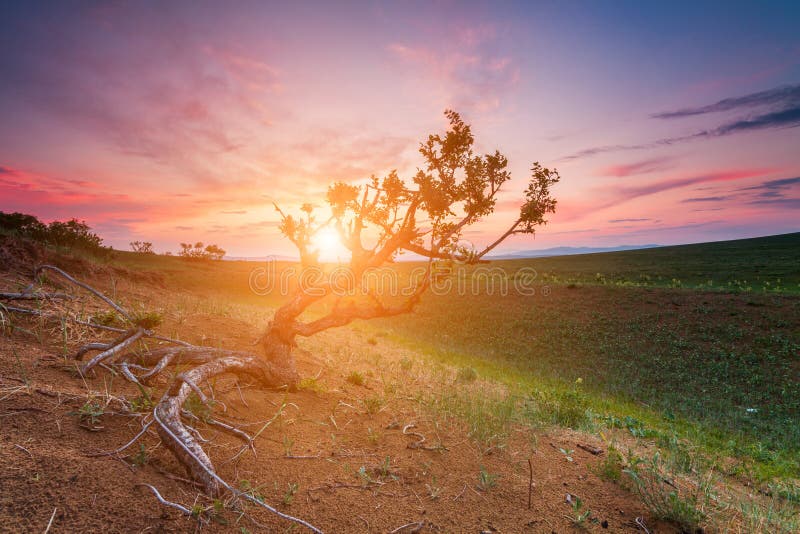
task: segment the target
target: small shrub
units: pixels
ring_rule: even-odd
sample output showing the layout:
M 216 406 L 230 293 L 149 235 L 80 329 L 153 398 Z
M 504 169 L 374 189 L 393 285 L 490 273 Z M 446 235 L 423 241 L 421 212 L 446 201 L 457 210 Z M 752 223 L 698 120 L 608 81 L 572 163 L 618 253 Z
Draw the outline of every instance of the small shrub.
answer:
M 425 485 L 428 495 L 431 500 L 437 500 L 439 497 L 442 489 L 437 483 L 437 478 L 434 476 L 432 476 L 431 483 Z
M 287 484 L 287 491 L 284 493 L 282 501 L 284 505 L 290 505 L 292 502 L 296 493 L 297 493 L 299 486 L 297 483 L 292 482 Z
M 107 311 L 105 312 L 99 312 L 95 314 L 91 317 L 91 322 L 104 326 L 112 326 L 120 324 L 121 322 L 120 316 L 114 311 Z
M 98 431 L 104 428 L 99 424 L 104 411 L 103 406 L 95 400 L 89 399 L 81 407 L 77 412 L 70 412 L 70 415 L 78 416 L 80 426 L 91 431 Z
M 557 450 L 562 453 L 567 461 L 571 463 L 574 462 L 573 456 L 574 452 L 574 449 L 568 449 L 560 448 Z
M 582 511 L 583 503 L 579 497 L 575 496 L 571 501 L 573 516 L 566 516 L 573 524 L 576 528 L 585 528 L 587 519 L 591 519 L 591 510 Z
M 383 399 L 379 397 L 368 397 L 362 400 L 362 402 L 364 405 L 366 412 L 371 415 L 378 413 L 385 403 Z
M 142 466 L 146 465 L 149 461 L 149 455 L 146 448 L 143 443 L 139 443 L 139 451 L 135 454 L 131 456 L 131 460 L 134 464 L 138 466 Z
M 407 357 L 403 357 L 400 361 L 399 364 L 401 369 L 405 371 L 409 371 L 413 366 L 413 360 Z
M 222 259 L 227 252 L 214 244 L 206 246 L 201 242 L 197 242 L 195 243 L 180 243 L 181 250 L 177 254 L 183 258 L 197 260 L 214 260 L 218 261 Z
M 367 471 L 366 466 L 361 466 L 355 474 L 355 475 L 359 480 L 362 486 L 366 487 L 374 482 Z
M 312 377 L 308 377 L 301 379 L 297 387 L 300 390 L 312 391 L 316 393 L 324 393 L 326 389 L 316 378 Z
M 149 311 L 141 310 L 133 313 L 132 314 L 133 323 L 142 328 L 149 330 L 161 325 L 163 321 L 163 316 L 161 313 L 154 311 Z
M 592 421 L 589 412 L 589 401 L 583 392 L 576 386 L 566 391 L 548 391 L 536 390 L 529 398 L 529 417 L 542 423 L 556 425 L 576 429 L 584 427 Z
M 498 479 L 500 475 L 496 474 L 492 474 L 487 471 L 484 466 L 480 466 L 478 478 L 478 489 L 485 492 L 496 486 Z
M 357 371 L 353 371 L 346 377 L 346 381 L 351 384 L 358 386 L 365 386 L 365 377 L 361 372 Z
M 205 403 L 198 397 L 196 393 L 192 392 L 187 398 L 186 402 L 184 404 L 185 409 L 200 419 L 206 422 L 212 418 L 212 407 Z M 213 403 L 213 401 L 209 401 L 209 403 Z
M 471 367 L 461 367 L 457 373 L 456 378 L 458 382 L 467 383 L 474 382 L 478 377 L 477 371 Z
M 150 395 L 142 388 L 142 394 L 135 398 L 130 401 L 131 407 L 131 411 L 135 413 L 149 412 L 153 408 L 154 404 Z
M 681 490 L 673 483 L 664 468 L 664 462 L 658 452 L 649 462 L 639 458 L 634 458 L 628 461 L 628 468 L 623 471 L 630 479 L 633 485 L 633 489 L 651 513 L 657 518 L 672 522 L 679 526 L 684 531 L 693 532 L 699 528 L 706 516 L 703 510 L 710 499 L 710 481 L 706 480 L 691 490 Z
M 27 238 L 54 247 L 70 249 L 77 249 L 93 253 L 106 252 L 107 248 L 102 246 L 102 239 L 96 234 L 91 229 L 85 222 L 72 219 L 65 221 L 54 221 L 46 225 L 34 216 L 20 213 L 8 213 L 0 212 L 0 232 Z
M 144 254 L 154 254 L 152 247 L 152 242 L 143 242 L 138 240 L 129 243 L 130 246 L 133 252 Z
M 372 445 L 376 445 L 379 441 L 381 436 L 380 433 L 376 432 L 371 428 L 368 428 L 368 432 L 367 434 L 368 440 Z
M 605 456 L 595 469 L 596 474 L 601 478 L 608 481 L 619 482 L 621 478 L 623 470 L 623 457 L 614 445 L 609 445 Z
M 264 496 L 260 491 L 262 486 L 254 487 L 249 480 L 245 479 L 239 481 L 240 490 L 249 495 L 255 499 L 259 501 L 264 501 Z

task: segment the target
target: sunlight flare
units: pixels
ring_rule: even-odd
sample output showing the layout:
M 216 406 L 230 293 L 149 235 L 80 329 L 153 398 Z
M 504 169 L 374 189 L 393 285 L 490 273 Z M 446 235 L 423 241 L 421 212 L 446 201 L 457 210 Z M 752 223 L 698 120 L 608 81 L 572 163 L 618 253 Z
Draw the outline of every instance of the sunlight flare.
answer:
M 339 261 L 340 258 L 344 258 L 348 252 L 342 243 L 339 235 L 336 229 L 331 227 L 322 227 L 312 238 L 312 243 L 314 247 L 319 253 L 320 260 L 328 262 Z

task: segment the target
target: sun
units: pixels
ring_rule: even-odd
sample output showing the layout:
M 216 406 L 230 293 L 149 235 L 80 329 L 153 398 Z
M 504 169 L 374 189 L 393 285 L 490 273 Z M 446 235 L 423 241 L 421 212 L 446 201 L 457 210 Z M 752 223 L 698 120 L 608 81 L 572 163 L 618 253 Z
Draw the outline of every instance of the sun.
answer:
M 312 243 L 316 250 L 319 251 L 321 261 L 338 261 L 346 251 L 340 240 L 338 232 L 334 228 L 328 227 L 324 227 L 317 232 L 312 238 Z

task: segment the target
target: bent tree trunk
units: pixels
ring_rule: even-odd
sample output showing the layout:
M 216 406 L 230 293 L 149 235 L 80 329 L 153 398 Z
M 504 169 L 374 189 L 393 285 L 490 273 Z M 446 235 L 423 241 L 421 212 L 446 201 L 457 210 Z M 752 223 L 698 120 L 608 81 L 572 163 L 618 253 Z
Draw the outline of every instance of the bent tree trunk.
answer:
M 153 411 L 158 424 L 159 435 L 170 450 L 179 460 L 193 479 L 201 483 L 209 495 L 218 496 L 221 490 L 219 478 L 210 459 L 182 419 L 183 405 L 193 391 L 203 402 L 208 402 L 200 387 L 213 377 L 224 374 L 245 375 L 256 380 L 262 387 L 295 389 L 299 378 L 292 352 L 295 345 L 295 329 L 293 323 L 272 321 L 260 341 L 264 352 L 263 356 L 250 353 L 215 349 L 174 347 L 160 351 L 152 351 L 139 363 L 154 370 L 168 366 L 183 365 L 194 365 L 190 369 L 179 374 L 174 383 Z
M 264 354 L 264 359 L 275 368 L 282 378 L 282 383 L 277 385 L 294 389 L 299 379 L 293 354 L 293 350 L 296 345 L 295 339 L 296 335 L 293 325 L 287 325 L 273 320 L 268 326 L 260 341 Z

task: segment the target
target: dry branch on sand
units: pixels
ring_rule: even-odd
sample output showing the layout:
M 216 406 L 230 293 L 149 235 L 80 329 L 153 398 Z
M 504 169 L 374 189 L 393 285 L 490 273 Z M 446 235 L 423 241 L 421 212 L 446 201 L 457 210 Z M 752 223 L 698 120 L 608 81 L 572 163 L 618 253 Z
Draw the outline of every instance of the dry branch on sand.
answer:
M 81 321 L 86 326 L 123 333 L 115 340 L 108 343 L 88 343 L 79 348 L 74 355 L 76 360 L 93 351 L 101 351 L 79 369 L 80 374 L 85 377 L 96 367 L 106 362 L 112 362 L 128 380 L 136 384 L 147 383 L 169 367 L 180 366 L 195 366 L 177 375 L 172 385 L 153 408 L 153 421 L 145 424 L 140 432 L 129 442 L 108 454 L 113 455 L 131 446 L 144 435 L 153 422 L 157 423 L 157 430 L 161 439 L 187 470 L 194 480 L 200 482 L 208 495 L 218 496 L 224 488 L 235 496 L 250 501 L 289 521 L 302 525 L 314 532 L 321 532 L 308 522 L 281 512 L 264 502 L 236 489 L 217 475 L 210 459 L 184 422 L 188 414 L 183 408 L 184 403 L 193 391 L 205 405 L 210 403 L 199 385 L 220 374 L 248 375 L 267 387 L 282 387 L 286 385 L 285 376 L 269 362 L 264 361 L 254 354 L 192 345 L 185 342 L 155 335 L 153 331 L 136 324 L 132 315 L 99 291 L 73 277 L 59 268 L 45 264 L 36 269 L 33 282 L 23 293 L 29 293 L 42 271 L 49 271 L 88 291 L 95 297 L 109 305 L 130 323 L 130 328 L 122 329 Z M 166 341 L 175 346 L 143 352 L 125 352 L 137 342 L 148 338 Z M 6 311 L 62 320 L 64 316 L 39 310 L 3 306 Z M 252 439 L 244 432 L 220 421 L 210 420 L 212 424 L 252 443 Z M 190 509 L 163 499 L 156 488 L 146 485 L 161 503 L 191 515 Z M 134 364 L 141 373 L 138 377 L 131 369 Z

